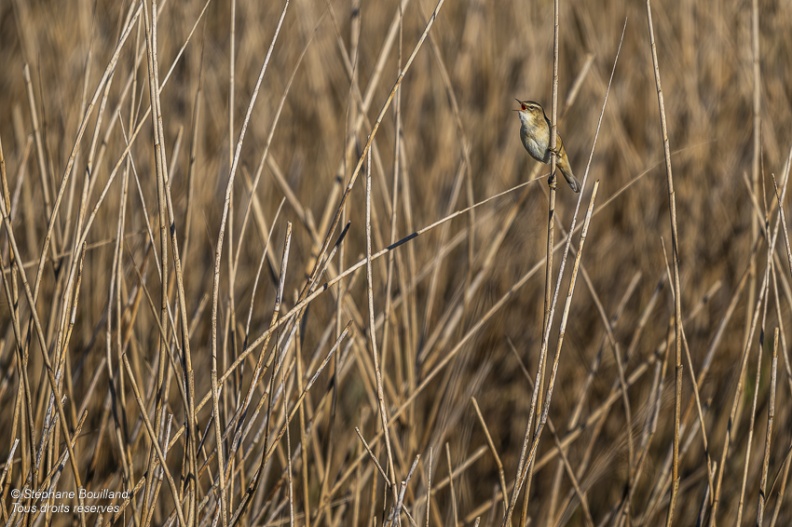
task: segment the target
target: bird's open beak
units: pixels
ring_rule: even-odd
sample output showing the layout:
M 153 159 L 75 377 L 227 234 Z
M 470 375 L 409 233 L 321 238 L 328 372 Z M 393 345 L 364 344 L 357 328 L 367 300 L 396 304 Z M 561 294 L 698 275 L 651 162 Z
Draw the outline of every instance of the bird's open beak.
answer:
M 512 111 L 521 111 L 522 108 L 523 102 L 516 98 L 515 99 L 521 107 L 521 108 L 515 109 Z

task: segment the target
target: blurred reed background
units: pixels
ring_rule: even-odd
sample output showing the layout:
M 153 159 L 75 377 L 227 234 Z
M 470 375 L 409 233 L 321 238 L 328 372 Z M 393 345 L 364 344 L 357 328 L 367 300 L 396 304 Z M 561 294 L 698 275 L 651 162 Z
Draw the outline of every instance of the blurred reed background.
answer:
M 541 348 L 548 206 L 546 165 L 538 165 L 521 146 L 514 98 L 539 100 L 551 115 L 554 2 L 459 0 L 366 1 L 352 0 L 110 2 L 3 0 L 0 4 L 0 139 L 2 143 L 2 295 L 0 299 L 0 476 L 3 523 L 163 525 L 172 522 L 259 525 L 501 525 L 511 503 L 528 419 Z M 671 229 L 661 130 L 645 3 L 562 1 L 559 7 L 559 127 L 574 170 L 582 181 L 626 18 L 624 39 L 582 199 L 578 225 L 600 181 L 560 355 L 556 385 L 531 475 L 515 502 L 514 525 L 659 525 L 667 519 L 672 491 L 672 447 L 676 433 L 680 449 L 675 525 L 792 522 L 788 491 L 792 381 L 786 337 L 792 299 L 787 216 L 779 223 L 779 201 L 789 170 L 792 112 L 792 3 L 779 1 L 655 1 L 651 5 L 669 134 L 677 210 L 684 345 L 680 431 L 674 432 L 675 356 Z M 132 490 L 132 499 L 88 500 L 90 504 L 117 505 L 121 512 L 76 514 L 77 500 L 69 500 L 71 513 L 14 513 L 13 488 L 72 490 Z M 562 182 L 557 193 L 555 277 L 577 197 Z M 549 349 L 552 364 L 574 255 L 566 263 Z M 370 173 L 371 254 L 408 239 L 373 259 L 366 279 L 366 180 Z

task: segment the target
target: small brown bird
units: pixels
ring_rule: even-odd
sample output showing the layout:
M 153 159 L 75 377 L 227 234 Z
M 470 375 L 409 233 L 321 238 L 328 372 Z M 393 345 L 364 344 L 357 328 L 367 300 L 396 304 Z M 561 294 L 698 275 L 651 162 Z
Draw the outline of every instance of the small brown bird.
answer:
M 540 104 L 532 101 L 522 101 L 516 99 L 522 108 L 516 110 L 521 122 L 520 137 L 525 148 L 533 158 L 545 164 L 549 164 L 551 159 L 550 140 L 551 123 Z M 560 135 L 557 135 L 556 146 L 556 165 L 573 191 L 579 193 L 581 186 L 573 173 Z

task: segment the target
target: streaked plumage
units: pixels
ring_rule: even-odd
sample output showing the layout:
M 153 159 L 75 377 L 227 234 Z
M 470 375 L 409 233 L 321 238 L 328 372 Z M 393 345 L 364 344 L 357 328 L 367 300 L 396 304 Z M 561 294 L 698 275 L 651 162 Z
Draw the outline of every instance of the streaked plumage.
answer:
M 523 101 L 517 100 L 521 107 L 517 112 L 521 121 L 520 137 L 525 148 L 534 159 L 546 164 L 550 164 L 551 152 L 549 148 L 551 124 L 541 105 L 533 101 Z M 572 171 L 561 137 L 557 133 L 556 148 L 557 157 L 556 166 L 574 192 L 580 192 L 581 186 Z

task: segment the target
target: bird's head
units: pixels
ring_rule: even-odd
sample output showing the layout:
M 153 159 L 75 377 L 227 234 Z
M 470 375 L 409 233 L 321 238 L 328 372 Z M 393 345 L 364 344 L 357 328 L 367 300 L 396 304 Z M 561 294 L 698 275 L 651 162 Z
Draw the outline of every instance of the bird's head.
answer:
M 541 105 L 533 101 L 522 101 L 518 99 L 514 99 L 519 103 L 520 108 L 513 110 L 518 112 L 518 116 L 523 124 L 535 126 L 544 122 L 546 118 L 545 113 Z

